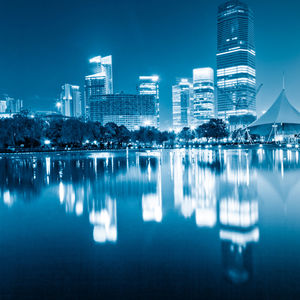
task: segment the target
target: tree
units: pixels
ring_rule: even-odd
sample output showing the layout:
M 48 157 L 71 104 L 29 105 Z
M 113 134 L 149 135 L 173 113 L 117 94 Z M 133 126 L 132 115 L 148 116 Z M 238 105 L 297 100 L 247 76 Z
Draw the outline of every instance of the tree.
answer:
M 179 134 L 179 138 L 183 140 L 187 143 L 191 140 L 193 140 L 195 138 L 195 134 L 190 128 L 186 127 L 185 126 Z

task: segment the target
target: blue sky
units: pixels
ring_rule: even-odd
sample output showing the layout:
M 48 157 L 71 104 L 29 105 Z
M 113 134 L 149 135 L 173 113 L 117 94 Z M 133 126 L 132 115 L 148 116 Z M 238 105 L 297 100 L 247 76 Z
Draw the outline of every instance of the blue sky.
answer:
M 88 58 L 98 55 L 113 55 L 114 91 L 135 92 L 138 76 L 156 74 L 161 77 L 161 118 L 163 126 L 168 128 L 171 118 L 171 86 L 178 77 L 191 77 L 193 68 L 210 66 L 216 68 L 216 21 L 217 7 L 222 1 L 187 0 L 179 2 L 168 0 L 139 1 L 135 0 L 87 1 L 35 1 L 3 1 L 0 14 L 0 90 L 13 96 L 23 98 L 26 106 L 34 109 L 53 110 L 53 100 L 58 96 L 61 83 L 71 83 L 83 86 L 84 78 L 89 72 Z M 279 1 L 250 0 L 245 2 L 254 10 L 257 58 L 257 83 L 265 84 L 257 98 L 258 115 L 269 106 L 280 92 L 282 85 L 282 72 L 286 73 L 286 82 L 287 94 L 291 102 L 300 110 L 300 45 L 299 34 L 300 30 L 299 3 L 293 0 Z

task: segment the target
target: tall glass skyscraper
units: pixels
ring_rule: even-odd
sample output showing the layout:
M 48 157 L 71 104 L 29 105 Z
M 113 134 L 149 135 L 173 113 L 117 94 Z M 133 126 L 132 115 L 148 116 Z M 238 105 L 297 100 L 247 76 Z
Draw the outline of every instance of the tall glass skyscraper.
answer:
M 256 54 L 255 50 L 254 33 L 254 18 L 252 10 L 245 4 L 237 0 L 230 0 L 219 6 L 218 10 L 217 39 L 217 78 L 218 94 L 217 111 L 220 118 L 227 120 L 232 116 L 251 115 L 256 115 L 256 75 L 255 58 Z
M 193 125 L 197 126 L 201 125 L 206 122 L 209 122 L 210 119 L 214 117 L 214 98 L 215 100 L 214 93 L 214 70 L 211 68 L 199 68 L 193 70 L 193 103 L 192 107 L 193 111 Z
M 113 94 L 113 86 L 112 63 L 112 56 L 100 57 L 102 56 L 98 56 L 93 58 L 88 61 L 95 66 L 94 67 L 93 74 L 85 77 L 85 87 L 83 111 L 85 118 L 90 118 L 90 99 L 97 97 L 102 95 Z
M 172 101 L 173 123 L 173 130 L 180 130 L 185 127 L 189 127 L 191 124 L 191 120 L 190 109 L 192 97 L 192 86 L 191 82 L 187 79 L 181 79 L 178 83 L 172 87 Z
M 78 86 L 73 85 L 69 84 L 64 84 L 61 88 L 60 100 L 61 106 L 61 112 L 64 116 L 71 117 L 81 117 L 82 113 L 81 102 L 81 96 L 80 87 Z
M 138 91 L 140 95 L 152 95 L 155 97 L 156 103 L 156 110 L 157 126 L 159 129 L 159 77 L 155 75 L 153 76 L 140 76 L 139 79 Z

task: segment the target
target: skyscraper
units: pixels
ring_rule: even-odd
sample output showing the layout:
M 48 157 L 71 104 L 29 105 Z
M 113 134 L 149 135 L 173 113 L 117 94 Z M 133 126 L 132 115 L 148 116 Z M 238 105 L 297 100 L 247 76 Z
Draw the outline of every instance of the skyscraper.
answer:
M 140 76 L 139 79 L 139 83 L 138 90 L 140 95 L 154 95 L 156 103 L 156 113 L 157 125 L 155 126 L 159 127 L 159 77 L 155 75 L 153 76 Z
M 193 125 L 198 126 L 204 123 L 209 121 L 210 119 L 214 117 L 214 70 L 211 68 L 199 68 L 193 70 L 193 107 L 192 105 L 193 113 Z
M 252 115 L 256 116 L 256 79 L 255 56 L 256 56 L 254 38 L 254 18 L 252 10 L 245 4 L 237 0 L 232 0 L 220 5 L 218 9 L 217 40 L 217 75 L 218 97 L 217 111 L 219 117 L 228 120 L 231 116 Z
M 71 117 L 80 117 L 82 114 L 81 100 L 81 96 L 80 87 L 78 86 L 73 85 L 69 84 L 64 84 L 61 88 L 62 90 L 60 95 L 61 111 L 64 116 Z
M 83 112 L 86 119 L 90 118 L 90 100 L 92 96 L 94 98 L 102 95 L 113 94 L 113 86 L 112 63 L 112 56 L 100 57 L 102 56 L 98 56 L 93 58 L 89 62 L 94 66 L 93 70 L 93 74 L 85 77 L 85 82 L 84 103 Z
M 172 87 L 172 101 L 173 123 L 173 129 L 178 130 L 180 130 L 185 127 L 189 127 L 191 123 L 191 119 L 190 110 L 192 94 L 192 88 L 191 90 L 192 85 L 188 79 L 181 79 L 177 84 Z

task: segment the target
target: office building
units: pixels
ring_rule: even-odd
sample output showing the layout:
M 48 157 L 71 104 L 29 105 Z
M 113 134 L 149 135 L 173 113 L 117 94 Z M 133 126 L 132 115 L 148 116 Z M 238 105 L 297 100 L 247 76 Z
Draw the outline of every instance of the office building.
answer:
M 193 121 L 193 126 L 199 126 L 213 118 L 215 114 L 214 111 L 215 98 L 214 95 L 214 72 L 212 68 L 198 68 L 193 70 L 193 103 L 192 107 Z
M 17 99 L 12 98 L 5 94 L 5 95 L 2 96 L 0 100 L 0 113 L 7 113 L 12 114 L 19 113 L 22 111 L 23 105 L 23 100 Z
M 69 117 L 81 117 L 82 113 L 81 100 L 81 96 L 80 87 L 78 86 L 73 85 L 69 84 L 64 84 L 61 88 L 62 90 L 60 96 L 60 104 L 61 112 L 64 116 Z
M 219 6 L 218 11 L 217 38 L 217 75 L 218 97 L 217 106 L 218 116 L 223 119 L 229 120 L 231 116 L 256 115 L 256 74 L 255 59 L 256 55 L 254 37 L 254 18 L 252 10 L 245 4 L 237 0 L 231 0 Z
M 7 105 L 5 100 L 0 100 L 0 113 L 5 113 L 7 108 Z
M 102 95 L 113 94 L 113 86 L 112 63 L 112 56 L 100 57 L 102 56 L 98 56 L 93 58 L 89 61 L 93 68 L 93 74 L 85 77 L 85 85 L 84 98 L 83 113 L 86 119 L 90 119 L 90 99 Z
M 189 127 L 191 124 L 191 119 L 190 108 L 192 104 L 192 86 L 191 82 L 187 79 L 181 79 L 177 84 L 172 87 L 172 105 L 173 125 L 173 129 L 178 131 L 185 127 Z
M 159 77 L 155 75 L 153 76 L 140 76 L 139 78 L 139 82 L 138 91 L 140 95 L 153 95 L 155 98 L 156 113 L 157 125 L 155 126 L 159 127 Z
M 107 123 L 112 122 L 118 125 L 125 125 L 130 130 L 138 129 L 140 127 L 146 126 L 157 127 L 156 104 L 156 99 L 154 95 L 144 95 L 126 94 L 120 93 L 122 94 L 100 95 L 94 96 L 90 98 L 90 117 L 92 121 L 101 123 L 104 125 Z

